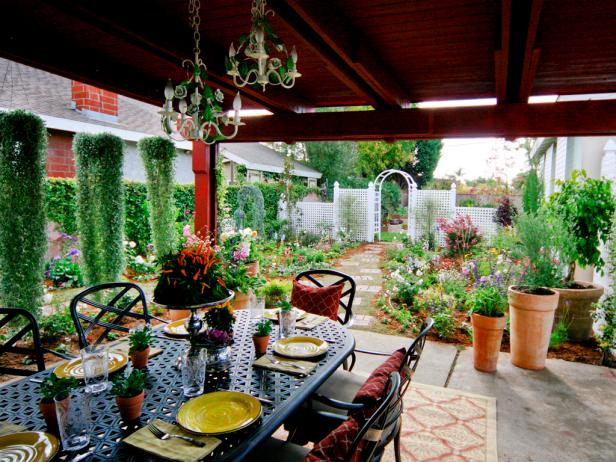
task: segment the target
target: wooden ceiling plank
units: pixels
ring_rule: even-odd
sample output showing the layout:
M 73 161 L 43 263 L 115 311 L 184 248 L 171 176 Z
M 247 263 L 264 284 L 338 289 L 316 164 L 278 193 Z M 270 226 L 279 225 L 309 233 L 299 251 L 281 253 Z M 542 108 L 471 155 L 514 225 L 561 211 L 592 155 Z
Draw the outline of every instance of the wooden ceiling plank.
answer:
M 541 12 L 544 0 L 532 0 L 531 9 L 524 55 L 521 79 L 520 81 L 519 102 L 527 102 L 532 90 L 533 83 L 537 68 L 540 55 L 539 50 L 535 48 L 535 44 L 541 16 Z
M 616 100 L 595 100 L 551 103 L 547 104 L 510 104 L 476 107 L 428 109 L 398 109 L 352 112 L 335 112 L 296 114 L 284 114 L 255 118 L 239 132 L 234 142 L 276 141 L 283 139 L 297 141 L 373 140 L 394 139 L 440 139 L 450 137 L 489 137 L 592 136 L 616 135 Z
M 511 20 L 511 0 L 502 0 L 501 7 L 501 19 L 500 24 L 501 28 L 500 41 L 500 48 L 495 53 L 495 78 L 497 102 L 500 104 L 505 102 L 507 90 L 507 81 L 509 60 L 510 44 Z

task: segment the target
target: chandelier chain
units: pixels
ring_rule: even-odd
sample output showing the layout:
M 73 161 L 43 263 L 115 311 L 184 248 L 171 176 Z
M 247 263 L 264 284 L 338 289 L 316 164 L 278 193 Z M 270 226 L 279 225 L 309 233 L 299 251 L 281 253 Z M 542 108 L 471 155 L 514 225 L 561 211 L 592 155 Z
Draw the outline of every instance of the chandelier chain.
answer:
M 189 20 L 191 28 L 193 28 L 194 48 L 195 57 L 196 56 L 200 55 L 200 27 L 200 9 L 201 7 L 200 0 L 189 0 L 188 10 L 189 14 Z M 200 63 L 194 63 L 198 65 Z

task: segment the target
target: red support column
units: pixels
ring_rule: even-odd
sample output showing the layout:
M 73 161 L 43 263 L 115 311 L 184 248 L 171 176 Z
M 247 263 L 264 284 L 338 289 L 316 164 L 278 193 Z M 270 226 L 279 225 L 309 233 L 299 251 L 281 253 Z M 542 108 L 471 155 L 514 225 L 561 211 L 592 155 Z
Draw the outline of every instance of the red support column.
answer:
M 204 143 L 199 141 L 193 141 L 192 162 L 193 171 L 195 175 L 195 232 L 199 232 L 203 234 L 210 232 L 215 234 L 216 230 L 217 216 L 216 177 L 215 171 L 216 157 L 218 150 L 218 144 L 208 146 Z

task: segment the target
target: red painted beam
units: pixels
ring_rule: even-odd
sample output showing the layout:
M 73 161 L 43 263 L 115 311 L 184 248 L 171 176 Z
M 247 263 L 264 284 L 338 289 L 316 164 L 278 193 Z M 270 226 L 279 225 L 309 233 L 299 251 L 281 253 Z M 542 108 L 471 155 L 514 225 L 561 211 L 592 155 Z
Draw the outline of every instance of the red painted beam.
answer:
M 216 183 L 215 167 L 218 148 L 218 144 L 209 146 L 202 142 L 193 141 L 192 162 L 193 171 L 195 175 L 195 197 L 194 201 L 195 209 L 194 226 L 195 232 L 204 235 L 208 233 L 216 234 L 217 212 Z

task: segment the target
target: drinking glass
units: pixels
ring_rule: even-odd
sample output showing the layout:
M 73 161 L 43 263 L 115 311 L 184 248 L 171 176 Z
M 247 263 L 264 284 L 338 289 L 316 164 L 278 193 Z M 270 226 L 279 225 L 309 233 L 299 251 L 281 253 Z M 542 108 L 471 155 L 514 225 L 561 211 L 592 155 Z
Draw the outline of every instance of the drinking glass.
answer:
M 184 396 L 189 397 L 197 396 L 202 394 L 204 390 L 207 356 L 206 350 L 202 348 L 192 348 L 188 347 L 180 355 L 180 366 L 182 378 L 182 383 Z
M 90 439 L 91 424 L 90 413 L 90 403 L 91 395 L 87 393 L 74 393 L 74 394 L 61 400 L 54 398 L 59 431 L 64 451 L 77 451 L 89 445 Z
M 265 304 L 265 297 L 261 296 L 253 295 L 250 302 L 250 318 L 254 320 L 254 319 L 258 319 L 262 318 L 264 314 Z
M 86 387 L 85 388 L 86 392 L 97 394 L 107 389 L 108 385 L 108 375 L 109 357 L 108 350 L 102 347 L 88 346 L 80 351 Z
M 279 324 L 279 339 L 290 337 L 294 334 L 296 322 L 296 314 L 294 310 L 286 312 L 281 310 L 278 312 Z

